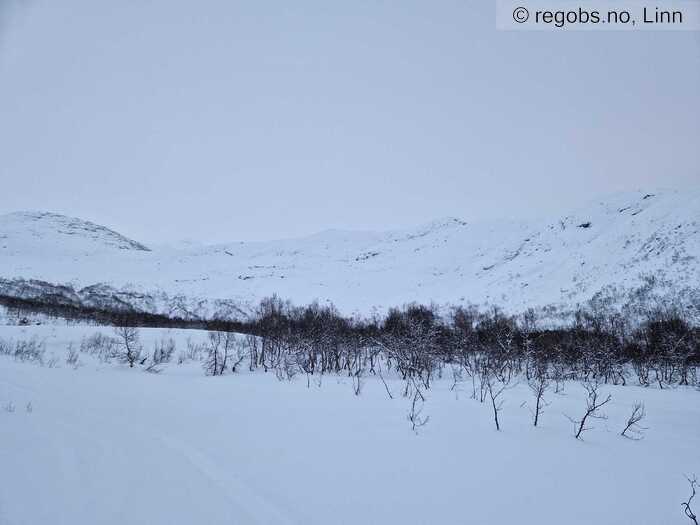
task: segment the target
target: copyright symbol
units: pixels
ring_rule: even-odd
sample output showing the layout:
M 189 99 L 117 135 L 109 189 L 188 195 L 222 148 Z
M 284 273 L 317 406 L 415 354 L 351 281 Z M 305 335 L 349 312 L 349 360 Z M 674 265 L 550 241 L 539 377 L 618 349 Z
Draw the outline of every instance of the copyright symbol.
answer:
M 526 8 L 522 7 L 517 7 L 513 12 L 513 18 L 516 22 L 521 24 L 526 22 L 529 17 L 529 12 Z

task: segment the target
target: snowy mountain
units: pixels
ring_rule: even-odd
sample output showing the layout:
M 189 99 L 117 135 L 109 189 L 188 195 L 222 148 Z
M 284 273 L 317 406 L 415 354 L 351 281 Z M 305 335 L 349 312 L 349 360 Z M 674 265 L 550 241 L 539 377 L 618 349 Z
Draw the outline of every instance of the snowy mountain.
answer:
M 469 223 L 453 218 L 439 220 L 415 229 L 384 232 L 327 231 L 303 238 L 265 242 L 235 242 L 220 245 L 149 249 L 143 245 L 97 224 L 49 213 L 16 213 L 0 216 L 0 293 L 34 298 L 46 293 L 57 293 L 86 304 L 130 305 L 148 311 L 191 316 L 244 316 L 260 298 L 274 293 L 300 304 L 316 300 L 333 302 L 343 311 L 365 313 L 413 301 L 458 304 L 495 304 L 514 311 L 549 305 L 570 306 L 589 299 L 602 290 L 630 290 L 656 282 L 676 290 L 700 288 L 700 191 L 617 194 L 563 216 L 540 222 Z
M 52 213 L 40 212 L 18 212 L 0 216 L 0 248 L 3 256 L 49 256 L 61 254 L 69 255 L 73 254 L 102 252 L 112 250 L 125 250 L 148 251 L 147 247 L 105 227 L 83 220 Z

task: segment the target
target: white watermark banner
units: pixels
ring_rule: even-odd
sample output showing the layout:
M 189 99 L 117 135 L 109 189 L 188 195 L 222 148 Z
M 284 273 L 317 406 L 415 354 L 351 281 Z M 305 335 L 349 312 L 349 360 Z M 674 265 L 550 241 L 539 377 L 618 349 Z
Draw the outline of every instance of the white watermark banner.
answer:
M 624 31 L 647 30 L 660 31 L 700 31 L 700 0 L 663 0 L 657 1 L 627 0 L 585 0 L 579 1 L 557 0 L 497 0 L 497 28 L 503 30 L 549 30 L 554 31 L 571 30 L 594 31 Z

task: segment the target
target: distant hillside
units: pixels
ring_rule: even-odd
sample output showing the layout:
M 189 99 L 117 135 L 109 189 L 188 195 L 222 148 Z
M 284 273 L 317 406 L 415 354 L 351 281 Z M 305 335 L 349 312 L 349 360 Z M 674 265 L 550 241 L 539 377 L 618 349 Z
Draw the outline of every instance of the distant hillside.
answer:
M 658 284 L 660 292 L 678 295 L 677 290 L 700 289 L 700 191 L 682 192 L 616 194 L 563 216 L 540 222 L 469 223 L 450 217 L 411 230 L 382 232 L 327 231 L 304 238 L 265 242 L 238 242 L 202 247 L 152 250 L 107 228 L 85 221 L 47 213 L 16 213 L 0 217 L 0 292 L 17 295 L 44 293 L 52 284 L 69 285 L 73 301 L 99 304 L 130 305 L 146 311 L 197 317 L 219 316 L 243 317 L 260 298 L 274 293 L 299 303 L 332 301 L 343 311 L 364 313 L 413 301 L 458 304 L 495 304 L 512 311 L 554 305 L 565 308 L 588 300 L 601 291 L 620 293 Z
M 147 247 L 103 226 L 87 221 L 58 214 L 43 212 L 18 212 L 0 216 L 0 257 L 11 256 L 24 257 L 28 255 L 81 254 L 113 250 L 125 250 L 148 251 Z

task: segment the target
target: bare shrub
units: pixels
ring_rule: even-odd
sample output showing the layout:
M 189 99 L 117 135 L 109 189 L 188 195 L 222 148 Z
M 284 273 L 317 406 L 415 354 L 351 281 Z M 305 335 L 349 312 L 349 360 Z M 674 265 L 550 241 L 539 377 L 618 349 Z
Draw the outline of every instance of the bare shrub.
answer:
M 97 332 L 90 336 L 85 337 L 81 340 L 80 351 L 92 355 L 96 355 L 101 362 L 110 362 L 112 358 L 117 358 L 119 354 L 119 347 L 117 338 L 107 336 L 99 332 Z
M 135 363 L 140 362 L 142 349 L 140 342 L 140 338 L 138 329 L 130 326 L 117 326 L 114 330 L 117 340 L 117 345 L 119 349 L 119 352 L 118 356 L 121 361 L 128 364 L 130 368 L 133 368 Z
M 247 346 L 249 358 L 250 358 L 249 365 L 249 369 L 251 372 L 254 371 L 257 365 L 259 352 L 258 348 L 259 344 L 259 339 L 256 335 L 249 334 L 245 336 L 245 342 Z
M 541 413 L 549 404 L 544 397 L 545 394 L 549 388 L 550 384 L 544 371 L 538 371 L 538 373 L 527 383 L 535 398 L 535 407 L 531 411 L 533 418 L 533 426 L 537 427 Z
M 183 364 L 189 361 L 197 361 L 201 360 L 201 356 L 205 353 L 205 345 L 200 343 L 195 343 L 189 336 L 186 341 L 186 350 L 179 353 L 178 358 L 178 364 Z
M 12 353 L 12 349 L 13 345 L 11 341 L 6 340 L 0 338 L 0 355 L 9 355 Z
M 415 388 L 412 398 L 411 406 L 407 417 L 412 426 L 412 430 L 417 434 L 419 428 L 427 424 L 430 416 L 422 416 L 422 414 L 425 402 L 425 398 L 420 391 L 419 388 Z
M 208 339 L 205 347 L 207 355 L 204 365 L 205 373 L 212 376 L 222 375 L 224 370 L 224 357 L 222 347 L 222 333 L 214 331 L 208 333 Z
M 586 427 L 586 423 L 591 419 L 607 419 L 606 415 L 599 412 L 600 408 L 612 400 L 611 395 L 608 394 L 602 401 L 599 395 L 599 383 L 596 381 L 583 383 L 583 386 L 587 393 L 586 406 L 586 411 L 580 420 L 576 420 L 568 416 L 567 417 L 574 425 L 574 437 L 581 440 L 581 436 L 584 432 L 592 429 L 592 427 Z
M 689 477 L 688 475 L 687 479 L 690 485 L 691 489 L 691 494 L 687 501 L 681 503 L 685 516 L 695 524 L 693 525 L 698 525 L 698 521 L 697 516 L 691 508 L 691 504 L 696 495 L 697 484 L 697 480 L 696 476 Z
M 36 338 L 31 338 L 33 339 L 16 341 L 13 349 L 11 353 L 15 359 L 24 362 L 34 362 L 42 365 L 44 364 L 45 346 L 45 342 L 41 341 Z
M 208 335 L 206 346 L 207 357 L 204 363 L 205 373 L 213 376 L 222 375 L 226 369 L 231 342 L 230 334 L 216 331 L 210 331 Z
M 79 364 L 79 352 L 75 348 L 72 342 L 69 343 L 67 355 L 66 360 L 66 364 L 74 368 L 78 368 Z
M 254 337 L 247 337 L 244 339 L 237 338 L 234 334 L 229 334 L 232 341 L 230 352 L 229 361 L 231 372 L 236 373 L 241 363 L 248 357 L 252 360 L 253 359 L 252 355 L 257 347 L 257 339 Z
M 457 366 L 451 366 L 452 380 L 452 384 L 449 391 L 458 392 L 458 386 L 463 380 L 462 368 Z
M 275 374 L 278 380 L 283 381 L 283 380 L 292 381 L 299 371 L 299 366 L 296 357 L 285 353 L 281 358 L 279 363 L 275 368 Z
M 644 404 L 640 402 L 636 402 L 634 405 L 633 410 L 626 423 L 625 427 L 621 433 L 622 436 L 634 440 L 639 440 L 643 438 L 643 432 L 647 429 L 638 424 L 645 418 L 646 414 Z
M 381 364 L 379 364 L 378 369 L 378 374 L 381 381 L 382 382 L 385 389 L 389 398 L 393 400 L 393 395 L 388 385 L 385 380 L 383 375 L 382 372 Z
M 363 370 L 362 368 L 358 368 L 355 373 L 353 373 L 352 377 L 353 391 L 356 396 L 359 396 L 361 393 L 363 385 L 364 385 Z
M 500 427 L 499 414 L 503 405 L 503 400 L 499 398 L 508 386 L 509 379 L 503 377 L 503 380 L 499 381 L 495 374 L 487 373 L 483 376 L 486 386 L 486 390 L 491 401 L 495 425 L 497 431 L 500 431 Z
M 176 350 L 176 343 L 172 338 L 164 339 L 155 342 L 152 357 L 152 363 L 157 365 L 170 362 Z

